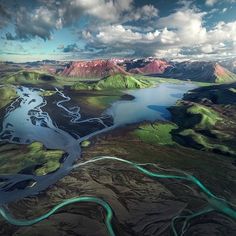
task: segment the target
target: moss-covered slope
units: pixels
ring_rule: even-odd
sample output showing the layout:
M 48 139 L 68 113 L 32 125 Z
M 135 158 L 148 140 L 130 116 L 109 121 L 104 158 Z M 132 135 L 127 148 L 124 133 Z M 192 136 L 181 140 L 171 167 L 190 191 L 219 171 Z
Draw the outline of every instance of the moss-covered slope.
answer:
M 0 145 L 0 174 L 13 174 L 21 172 L 29 172 L 38 175 L 43 175 L 47 174 L 56 170 L 60 167 L 60 160 L 64 152 L 60 150 L 49 150 L 45 149 L 43 145 L 39 142 L 35 142 L 29 145 L 5 144 Z
M 147 80 L 139 78 L 134 78 L 136 77 L 132 76 L 121 74 L 115 74 L 117 75 L 112 75 L 104 78 L 97 82 L 91 83 L 76 82 L 71 88 L 75 90 L 106 90 L 125 89 L 134 89 L 145 88 L 150 87 L 153 83 Z
M 236 128 L 236 93 L 234 92 L 235 84 L 212 86 L 196 89 L 185 95 L 183 99 L 170 109 L 174 122 L 178 125 L 179 129 L 173 130 L 172 134 L 175 141 L 185 146 L 205 150 L 212 151 L 227 155 L 236 155 L 236 134 L 235 136 Z
M 35 71 L 29 71 L 23 70 L 25 71 L 20 71 L 18 72 L 5 77 L 3 79 L 5 83 L 16 84 L 25 84 L 29 83 L 30 84 L 45 83 L 45 82 L 49 83 L 55 81 L 55 78 L 51 75 L 46 73 Z
M 150 87 L 152 85 L 151 82 L 148 81 L 143 79 L 138 79 L 132 76 L 120 74 L 115 74 L 117 75 L 114 75 L 106 77 L 98 82 L 95 87 L 95 89 L 133 89 Z
M 175 145 L 177 144 L 191 148 L 228 155 L 236 156 L 236 100 L 236 88 L 235 90 L 236 83 L 232 84 L 228 84 L 204 87 L 202 88 L 194 89 L 184 96 L 183 100 L 177 102 L 176 105 L 169 109 L 172 115 L 172 123 L 164 123 L 156 122 L 152 124 L 147 123 L 139 126 L 133 133 L 133 134 L 144 142 L 154 145 Z
M 4 107 L 17 97 L 17 94 L 15 90 L 12 86 L 8 85 L 4 85 L 0 87 L 0 109 Z
M 172 130 L 177 128 L 177 125 L 170 123 L 157 123 L 151 124 L 147 123 L 139 126 L 133 133 L 136 137 L 140 138 L 143 142 L 148 143 L 154 145 L 174 145 L 176 144 L 172 137 L 171 132 Z

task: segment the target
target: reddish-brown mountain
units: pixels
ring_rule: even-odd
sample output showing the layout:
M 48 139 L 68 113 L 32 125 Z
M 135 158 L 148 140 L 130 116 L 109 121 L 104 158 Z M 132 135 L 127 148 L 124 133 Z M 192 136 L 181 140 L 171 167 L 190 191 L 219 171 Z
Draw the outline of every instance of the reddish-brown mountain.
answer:
M 153 60 L 149 62 L 144 66 L 142 67 L 137 67 L 130 70 L 129 71 L 129 72 L 137 74 L 157 74 L 155 73 L 161 74 L 165 72 L 166 68 L 168 68 L 170 66 L 167 61 L 161 60 Z
M 72 62 L 63 70 L 61 74 L 64 76 L 76 77 L 85 78 L 102 78 L 106 76 L 115 74 L 119 73 L 124 74 L 129 74 L 129 73 L 112 61 L 108 60 L 93 60 L 91 61 L 78 61 Z

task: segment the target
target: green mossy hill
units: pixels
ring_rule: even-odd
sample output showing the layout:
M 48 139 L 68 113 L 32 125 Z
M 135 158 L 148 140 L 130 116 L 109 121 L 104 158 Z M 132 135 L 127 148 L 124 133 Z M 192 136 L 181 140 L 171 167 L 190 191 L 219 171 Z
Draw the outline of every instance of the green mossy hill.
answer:
M 197 103 L 191 103 L 190 105 L 183 102 L 179 102 L 176 106 L 170 108 L 170 110 L 172 114 L 173 120 L 179 127 L 186 128 L 193 128 L 197 130 L 211 129 L 211 128 L 215 126 L 217 122 L 222 121 L 223 119 L 219 113 L 208 107 Z
M 154 145 L 174 145 L 176 144 L 174 140 L 172 138 L 171 131 L 177 128 L 177 125 L 170 123 L 155 123 L 153 124 L 143 124 L 138 127 L 133 133 L 136 137 L 140 138 L 143 142 L 148 143 Z
M 209 86 L 201 87 L 193 90 L 186 94 L 185 95 L 183 99 L 186 100 L 196 102 L 204 102 L 208 101 L 214 104 L 228 104 L 232 105 L 236 104 L 236 83 L 231 83 L 229 84 L 225 84 Z
M 153 85 L 153 82 L 146 80 L 142 78 L 136 78 L 133 76 L 126 75 L 120 74 L 115 74 L 117 75 L 112 75 L 104 78 L 97 82 L 93 83 L 88 83 L 78 82 L 74 84 L 74 85 L 70 87 L 75 90 L 107 90 L 126 89 L 134 89 L 145 88 L 149 87 Z
M 15 99 L 17 96 L 16 90 L 11 86 L 9 85 L 4 85 L 0 87 L 0 109 L 4 107 Z
M 152 83 L 144 79 L 138 79 L 132 76 L 120 74 L 115 74 L 117 75 L 113 75 L 106 77 L 98 82 L 97 83 L 95 87 L 95 89 L 99 90 L 106 89 L 133 89 L 146 88 L 151 86 L 152 84 Z
M 14 84 L 25 83 L 29 83 L 33 84 L 46 82 L 48 82 L 46 83 L 55 81 L 55 79 L 52 75 L 45 73 L 34 71 L 20 71 L 16 73 L 8 76 L 4 78 L 4 81 L 8 83 Z
M 13 174 L 24 171 L 24 170 L 28 172 L 33 173 L 37 175 L 43 175 L 47 174 L 56 170 L 60 167 L 60 161 L 64 152 L 60 150 L 46 150 L 42 144 L 38 142 L 35 142 L 29 145 L 5 144 L 0 145 L 0 174 Z
M 208 136 L 196 131 L 197 130 L 190 129 L 186 129 L 176 134 L 176 142 L 178 140 L 180 144 L 187 145 L 188 145 L 194 148 L 207 151 L 212 151 L 220 154 L 227 155 L 235 155 L 236 153 L 229 147 L 217 141 L 217 139 L 212 139 L 212 137 L 208 137 Z
M 211 151 L 226 155 L 236 155 L 236 145 L 235 147 L 236 137 L 235 133 L 236 129 L 236 113 L 235 99 L 236 95 L 234 90 L 236 83 L 232 84 L 216 85 L 196 89 L 185 95 L 182 101 L 180 101 L 174 106 L 169 109 L 172 114 L 172 120 L 180 127 L 172 132 L 173 139 L 178 143 L 185 146 L 207 151 Z

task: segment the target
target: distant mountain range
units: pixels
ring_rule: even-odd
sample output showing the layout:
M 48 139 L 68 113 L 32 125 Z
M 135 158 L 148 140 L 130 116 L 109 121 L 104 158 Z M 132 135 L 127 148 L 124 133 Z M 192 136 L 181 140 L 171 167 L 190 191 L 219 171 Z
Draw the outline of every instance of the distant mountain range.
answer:
M 172 78 L 182 80 L 187 80 L 203 82 L 217 82 L 215 83 L 227 82 L 236 81 L 236 75 L 232 72 L 222 66 L 218 63 L 212 62 L 203 62 L 199 61 L 201 62 L 187 62 L 175 63 L 169 64 L 169 65 L 163 73 L 158 73 L 154 74 L 150 73 L 150 75 L 155 76 L 159 76 L 167 78 Z
M 147 58 L 143 59 L 106 60 L 78 61 L 71 62 L 65 66 L 66 67 L 58 72 L 60 75 L 72 77 L 87 78 L 102 78 L 106 76 L 113 75 L 118 73 L 127 75 L 134 74 L 138 74 L 152 76 L 157 77 L 172 78 L 182 80 L 187 80 L 203 82 L 214 82 L 218 83 L 236 81 L 236 76 L 233 72 L 221 65 L 217 62 L 195 61 L 176 62 L 151 58 Z M 227 64 L 226 62 L 222 62 L 225 66 L 234 69 L 233 62 Z
M 60 61 L 48 60 L 17 64 L 13 64 L 11 67 L 27 68 L 45 71 L 53 75 L 57 75 L 65 77 L 86 78 L 96 78 L 98 79 L 117 74 L 129 75 L 136 74 L 146 76 L 160 77 L 203 82 L 220 83 L 236 81 L 236 59 L 221 60 L 213 62 L 207 61 L 187 61 L 179 62 L 153 58 L 145 58 L 141 59 L 99 59 L 87 61 Z M 13 63 L 7 62 L 5 62 L 5 66 L 1 63 L 0 68 L 1 74 L 4 74 L 4 67 L 8 68 Z

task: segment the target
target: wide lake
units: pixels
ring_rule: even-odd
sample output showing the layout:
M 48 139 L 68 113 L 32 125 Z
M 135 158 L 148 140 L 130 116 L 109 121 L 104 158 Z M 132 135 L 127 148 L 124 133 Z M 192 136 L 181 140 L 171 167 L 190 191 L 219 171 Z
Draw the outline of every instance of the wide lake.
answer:
M 156 87 L 136 90 L 132 90 L 126 91 L 126 93 L 135 97 L 134 99 L 130 101 L 124 100 L 113 103 L 109 109 L 105 113 L 113 117 L 115 125 L 119 126 L 121 125 L 135 123 L 144 121 L 166 120 L 170 119 L 170 113 L 167 108 L 175 104 L 177 100 L 182 98 L 185 93 L 190 90 L 196 88 L 196 85 L 191 83 L 171 84 L 167 83 L 163 83 Z

